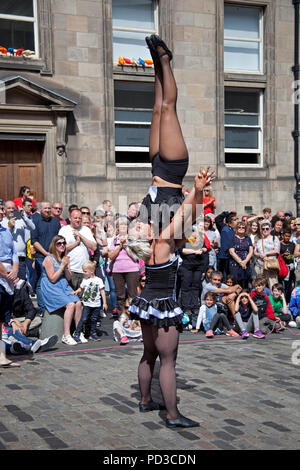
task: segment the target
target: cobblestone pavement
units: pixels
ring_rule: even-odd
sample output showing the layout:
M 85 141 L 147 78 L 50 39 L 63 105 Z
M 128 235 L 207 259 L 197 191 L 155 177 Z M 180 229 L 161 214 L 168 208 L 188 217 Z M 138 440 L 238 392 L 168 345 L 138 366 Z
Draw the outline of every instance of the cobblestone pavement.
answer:
M 176 371 L 177 375 L 179 409 L 185 415 L 200 422 L 200 427 L 187 430 L 170 430 L 164 426 L 164 412 L 138 413 L 138 397 L 137 369 L 142 351 L 142 344 L 130 344 L 122 347 L 113 342 L 110 334 L 100 342 L 92 342 L 71 347 L 60 344 L 50 351 L 30 357 L 20 357 L 21 368 L 12 370 L 2 369 L 0 379 L 1 387 L 0 450 L 64 450 L 175 450 L 205 450 L 230 449 L 234 450 L 285 449 L 299 449 L 300 437 L 299 385 L 300 355 L 300 330 L 293 329 L 277 334 L 271 334 L 264 341 L 250 337 L 247 341 L 224 336 L 206 339 L 203 333 L 196 335 L 186 332 L 181 335 Z M 161 399 L 158 381 L 159 364 L 156 366 L 153 387 L 153 399 Z M 107 320 L 103 330 L 111 331 L 111 323 Z

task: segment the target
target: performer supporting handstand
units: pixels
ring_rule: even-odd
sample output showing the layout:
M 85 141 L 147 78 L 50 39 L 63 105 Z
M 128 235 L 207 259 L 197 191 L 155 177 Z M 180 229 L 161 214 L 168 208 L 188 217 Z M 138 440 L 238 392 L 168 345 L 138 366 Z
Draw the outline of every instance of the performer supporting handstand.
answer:
M 177 409 L 176 400 L 176 380 L 175 367 L 179 338 L 179 333 L 182 329 L 182 311 L 176 301 L 176 282 L 179 259 L 175 249 L 185 242 L 185 237 L 182 233 L 184 226 L 191 225 L 195 219 L 197 204 L 202 206 L 203 198 L 202 189 L 213 180 L 213 171 L 203 170 L 196 176 L 194 188 L 184 201 L 182 194 L 182 180 L 188 168 L 188 153 L 181 130 L 176 111 L 177 87 L 170 65 L 172 54 L 160 37 L 153 35 L 146 40 L 155 65 L 155 100 L 150 135 L 150 159 L 152 163 L 152 186 L 143 203 L 147 208 L 147 222 L 151 222 L 151 210 L 154 204 L 160 207 L 164 204 L 170 207 L 177 204 L 175 216 L 170 211 L 168 220 L 162 216 L 154 222 L 161 224 L 159 228 L 152 225 L 154 234 L 147 254 L 146 267 L 146 282 L 141 294 L 133 299 L 129 308 L 130 316 L 141 321 L 144 348 L 144 352 L 138 368 L 138 374 L 141 397 L 139 408 L 141 412 L 163 409 L 167 410 L 166 423 L 167 427 L 187 427 L 198 426 L 198 423 L 182 416 Z M 153 402 L 151 394 L 151 384 L 155 363 L 158 355 L 160 359 L 160 385 L 165 405 Z
M 149 194 L 143 200 L 140 212 L 142 220 L 151 219 L 151 208 L 153 204 L 160 205 L 164 203 L 170 207 L 176 207 L 175 212 L 184 199 L 182 191 L 182 182 L 188 168 L 188 151 L 182 135 L 181 129 L 176 112 L 177 92 L 177 88 L 173 73 L 169 63 L 172 59 L 172 53 L 158 35 L 153 35 L 146 38 L 146 42 L 149 48 L 154 63 L 155 77 L 155 99 L 150 130 L 149 149 L 149 156 L 152 166 L 152 185 L 149 190 Z
M 178 210 L 169 225 L 161 228 L 159 236 L 151 241 L 151 254 L 146 267 L 146 284 L 140 295 L 133 299 L 129 308 L 131 318 L 140 320 L 141 324 L 144 347 L 144 352 L 138 368 L 138 374 L 141 399 L 139 406 L 141 412 L 163 409 L 167 409 L 166 425 L 173 428 L 180 427 L 191 427 L 198 426 L 198 423 L 183 416 L 179 413 L 176 403 L 176 377 L 175 368 L 179 339 L 179 333 L 182 329 L 182 311 L 176 301 L 176 281 L 179 258 L 176 252 L 176 248 L 180 247 L 185 241 L 184 233 L 180 239 L 175 239 L 175 235 L 182 231 L 184 224 L 191 224 L 195 217 L 197 205 L 202 205 L 203 199 L 203 188 L 213 180 L 213 174 L 208 168 L 199 172 L 195 179 L 195 186 Z M 155 363 L 158 355 L 160 359 L 160 373 L 159 380 L 165 406 L 154 402 L 151 395 L 151 384 Z

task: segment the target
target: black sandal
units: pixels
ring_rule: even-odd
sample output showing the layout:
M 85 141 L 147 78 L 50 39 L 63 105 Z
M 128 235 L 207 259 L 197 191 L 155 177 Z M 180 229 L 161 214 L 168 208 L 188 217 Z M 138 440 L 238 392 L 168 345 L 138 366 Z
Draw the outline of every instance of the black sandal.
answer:
M 173 57 L 172 53 L 168 48 L 164 41 L 157 35 L 151 35 L 150 37 L 150 41 L 151 41 L 153 46 L 155 49 L 159 46 L 163 48 L 165 51 L 164 53 L 160 54 L 157 53 L 157 50 L 156 53 L 159 58 L 165 55 L 168 55 L 170 61 L 171 61 Z

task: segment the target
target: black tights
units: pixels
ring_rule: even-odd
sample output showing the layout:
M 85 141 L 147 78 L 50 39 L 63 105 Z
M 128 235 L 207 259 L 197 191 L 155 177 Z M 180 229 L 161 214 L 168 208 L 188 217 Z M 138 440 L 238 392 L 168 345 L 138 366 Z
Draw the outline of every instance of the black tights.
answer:
M 143 336 L 144 352 L 139 365 L 138 372 L 139 385 L 141 394 L 141 403 L 146 404 L 152 400 L 151 393 L 151 383 L 153 375 L 155 363 L 158 355 L 160 359 L 160 368 L 159 381 L 162 394 L 167 411 L 167 418 L 176 419 L 179 415 L 176 403 L 176 379 L 175 366 L 176 362 L 179 338 L 179 333 L 175 326 L 171 326 L 167 328 L 159 328 L 146 323 L 142 321 L 141 323 Z

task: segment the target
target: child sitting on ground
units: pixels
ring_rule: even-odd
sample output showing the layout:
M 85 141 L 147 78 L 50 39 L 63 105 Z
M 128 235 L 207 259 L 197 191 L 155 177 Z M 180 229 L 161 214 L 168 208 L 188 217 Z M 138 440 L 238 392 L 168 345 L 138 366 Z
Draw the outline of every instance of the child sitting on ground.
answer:
M 289 306 L 292 316 L 292 321 L 289 322 L 289 326 L 292 327 L 296 327 L 300 328 L 300 286 L 297 286 L 292 292 Z
M 281 325 L 282 327 L 286 327 L 286 321 L 287 323 L 291 321 L 291 316 L 288 312 L 288 308 L 284 293 L 282 284 L 278 283 L 277 283 L 272 286 L 272 294 L 269 298 L 273 308 L 274 314 L 276 317 L 280 319 Z
M 81 318 L 73 335 L 74 340 L 79 343 L 88 342 L 81 331 L 87 320 L 90 314 L 91 316 L 91 331 L 90 338 L 95 341 L 100 341 L 101 339 L 97 334 L 96 330 L 98 318 L 101 316 L 105 316 L 101 311 L 101 297 L 103 302 L 103 310 L 107 311 L 106 295 L 103 282 L 101 278 L 95 276 L 95 264 L 91 261 L 87 261 L 82 266 L 84 277 L 80 286 L 80 288 L 72 292 L 73 295 L 81 294 L 81 300 L 83 304 L 82 314 Z
M 259 327 L 258 308 L 250 296 L 248 289 L 244 289 L 239 295 L 236 301 L 235 306 L 236 313 L 235 315 L 235 319 L 241 332 L 242 339 L 246 339 L 249 337 L 249 333 L 253 331 L 253 337 L 262 339 L 266 337 L 260 332 Z
M 142 341 L 142 333 L 139 321 L 134 320 L 130 320 L 129 315 L 126 311 L 120 315 L 120 319 L 113 322 L 113 328 L 114 340 L 121 343 L 119 345 L 124 345 L 131 341 Z
M 215 293 L 211 292 L 207 292 L 204 297 L 204 304 L 200 307 L 196 325 L 196 328 L 191 330 L 192 333 L 198 333 L 202 322 L 206 333 L 206 338 L 212 338 L 214 335 L 222 332 L 224 327 L 227 328 L 226 335 L 231 336 L 240 336 L 235 331 L 231 329 L 228 319 L 224 313 L 218 313 L 217 304 L 217 297 Z
M 255 290 L 250 293 L 251 297 L 258 308 L 259 326 L 260 331 L 262 335 L 266 335 L 268 333 L 273 331 L 277 333 L 277 332 L 281 330 L 280 318 L 275 317 L 274 313 L 269 297 L 263 292 L 266 284 L 263 276 L 258 276 L 254 278 L 252 284 Z

